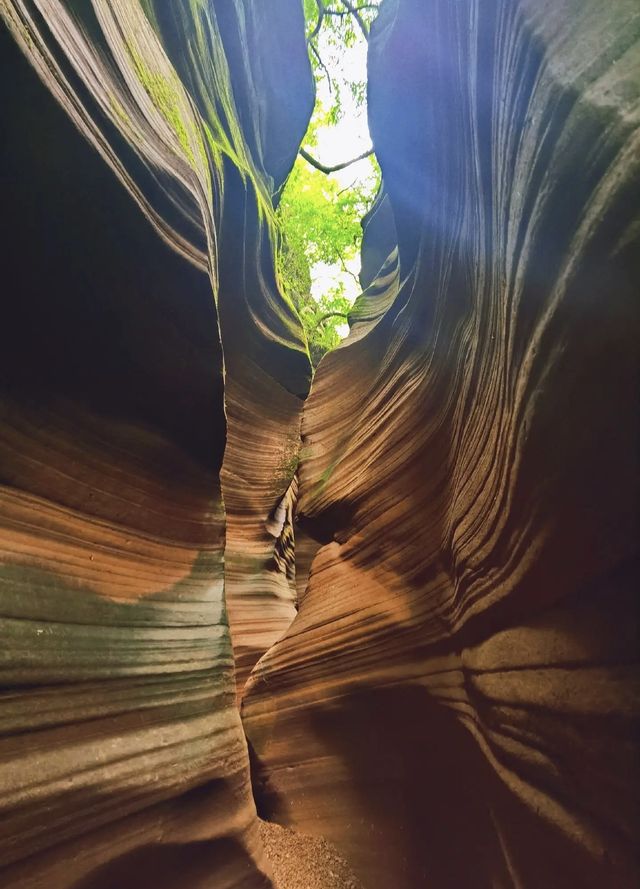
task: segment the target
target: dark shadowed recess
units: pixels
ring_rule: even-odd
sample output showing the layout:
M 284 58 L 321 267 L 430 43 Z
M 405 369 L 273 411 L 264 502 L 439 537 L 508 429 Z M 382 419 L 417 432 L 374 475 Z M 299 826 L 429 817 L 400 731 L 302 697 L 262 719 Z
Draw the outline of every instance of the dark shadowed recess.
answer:
M 95 150 L 85 141 L 33 72 L 4 27 L 0 28 L 0 103 L 5 119 L 12 121 L 0 140 L 0 190 L 2 197 L 3 288 L 0 333 L 0 386 L 10 400 L 46 405 L 61 397 L 98 415 L 138 424 L 161 433 L 212 472 L 220 469 L 225 441 L 221 357 L 214 302 L 209 278 L 165 246 Z
M 234 806 L 233 792 L 221 781 L 215 780 L 171 799 L 160 802 L 145 811 L 115 821 L 62 847 L 47 851 L 34 860 L 34 869 L 40 863 L 44 873 L 60 874 L 61 861 L 65 863 L 66 878 L 73 881 L 73 889 L 173 889 L 176 885 L 189 889 L 239 889 L 271 889 L 271 884 L 264 875 L 257 872 L 253 863 L 240 843 L 232 837 L 185 841 L 185 837 L 199 823 L 213 826 L 221 811 L 227 811 Z M 86 843 L 91 842 L 96 850 L 127 848 L 132 837 L 143 833 L 150 818 L 160 826 L 157 830 L 158 842 L 152 842 L 124 851 L 107 861 L 87 870 Z M 8 886 L 18 886 L 31 877 L 28 862 L 25 871 L 19 862 L 16 873 L 10 869 L 2 872 Z M 54 876 L 51 885 L 53 889 L 56 885 Z M 108 800 L 108 789 L 103 799 Z

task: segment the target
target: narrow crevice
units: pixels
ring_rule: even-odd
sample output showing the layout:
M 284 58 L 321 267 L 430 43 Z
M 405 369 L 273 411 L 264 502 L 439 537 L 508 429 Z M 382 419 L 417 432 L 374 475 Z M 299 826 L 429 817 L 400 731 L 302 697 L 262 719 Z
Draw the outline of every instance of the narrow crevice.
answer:
M 377 14 L 379 1 L 357 7 L 339 0 L 332 4 L 307 0 L 304 5 L 307 22 L 307 42 L 316 85 L 316 102 L 309 126 L 301 145 L 298 158 L 283 191 L 278 209 L 282 238 L 279 260 L 279 270 L 282 286 L 299 313 L 307 339 L 313 367 L 348 334 L 351 309 L 362 288 L 360 278 L 361 264 L 362 222 L 372 207 L 380 188 L 380 173 L 368 131 L 366 58 L 369 28 Z

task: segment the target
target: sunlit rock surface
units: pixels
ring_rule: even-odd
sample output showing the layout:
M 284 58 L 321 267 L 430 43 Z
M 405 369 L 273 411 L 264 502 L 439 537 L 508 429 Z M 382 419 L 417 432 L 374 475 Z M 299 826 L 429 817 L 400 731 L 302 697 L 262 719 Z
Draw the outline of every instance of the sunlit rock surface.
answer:
M 640 156 L 638 105 L 640 19 L 635 2 L 385 0 L 369 46 L 369 108 L 371 129 L 396 227 L 399 249 L 354 309 L 352 337 L 320 365 L 304 414 L 299 524 L 318 547 L 298 615 L 285 637 L 260 661 L 245 690 L 243 716 L 255 760 L 256 791 L 261 811 L 281 823 L 324 835 L 340 847 L 371 889 L 522 887 L 631 887 L 637 884 L 637 658 L 637 394 Z
M 2 317 L 0 350 L 0 885 L 13 889 L 268 888 L 235 695 L 253 668 L 242 703 L 259 806 L 265 815 L 335 842 L 370 889 L 628 888 L 637 884 L 637 527 L 638 157 L 638 12 L 631 0 L 386 0 L 370 41 L 370 120 L 385 187 L 366 223 L 361 295 L 351 313 L 352 336 L 322 362 L 302 417 L 310 370 L 298 320 L 277 291 L 273 267 L 272 205 L 295 156 L 311 110 L 312 87 L 298 0 L 91 0 L 5 0 L 0 45 Z
M 249 667 L 285 628 L 293 615 L 293 583 L 274 556 L 273 512 L 291 483 L 309 367 L 298 322 L 276 290 L 269 228 L 272 200 L 293 161 L 311 109 L 312 88 L 299 3 L 287 0 L 268 12 L 262 2 L 166 3 L 102 0 L 90 3 L 13 2 L 0 5 L 0 111 L 3 121 L 0 160 L 3 226 L 0 361 L 0 885 L 11 888 L 268 887 L 249 782 L 247 750 L 239 718 L 224 590 L 223 555 L 227 547 L 227 602 L 237 649 Z

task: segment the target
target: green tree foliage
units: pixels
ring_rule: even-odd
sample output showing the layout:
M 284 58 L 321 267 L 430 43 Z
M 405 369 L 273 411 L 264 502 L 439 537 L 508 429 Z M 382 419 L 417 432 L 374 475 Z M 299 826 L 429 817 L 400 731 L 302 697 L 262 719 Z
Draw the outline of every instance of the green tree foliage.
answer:
M 345 81 L 339 76 L 341 56 L 345 48 L 353 47 L 358 40 L 367 40 L 370 26 L 377 14 L 380 0 L 373 2 L 360 2 L 348 0 L 303 0 L 305 17 L 307 24 L 307 39 L 316 81 L 323 77 L 328 78 L 334 97 L 334 102 L 331 109 L 334 124 L 338 121 L 342 113 L 342 94 L 347 89 L 361 105 L 365 100 L 366 90 L 366 81 Z
M 367 158 L 367 174 L 359 176 L 345 189 L 335 177 L 324 172 L 299 155 L 282 194 L 278 210 L 282 239 L 279 266 L 281 283 L 299 311 L 307 335 L 312 362 L 315 366 L 325 352 L 335 347 L 341 339 L 337 329 L 345 323 L 350 303 L 345 294 L 345 283 L 339 279 L 326 287 L 318 299 L 311 295 L 312 269 L 334 266 L 351 275 L 348 265 L 359 252 L 362 235 L 360 221 L 372 202 L 379 184 L 379 171 L 373 155 Z M 351 4 L 336 0 L 331 4 L 310 0 L 304 0 L 310 56 L 317 83 L 325 82 L 324 94 L 330 96 L 328 107 L 318 100 L 303 146 L 306 154 L 311 155 L 317 145 L 319 130 L 337 125 L 345 113 L 345 107 L 362 109 L 366 98 L 366 83 L 349 81 L 340 75 L 340 58 L 344 48 L 364 39 L 378 4 Z

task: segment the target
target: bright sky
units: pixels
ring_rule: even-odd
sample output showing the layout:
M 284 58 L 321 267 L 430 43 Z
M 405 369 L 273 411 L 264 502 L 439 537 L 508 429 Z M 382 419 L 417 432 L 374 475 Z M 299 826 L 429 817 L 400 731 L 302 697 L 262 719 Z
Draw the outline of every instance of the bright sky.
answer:
M 318 49 L 335 85 L 340 84 L 343 119 L 335 126 L 318 129 L 318 145 L 312 149 L 314 156 L 323 163 L 330 166 L 357 156 L 371 147 L 371 142 L 368 128 L 366 102 L 358 108 L 348 87 L 349 82 L 366 82 L 366 66 L 367 44 L 361 34 L 354 46 L 336 49 L 328 45 L 321 32 Z M 311 267 L 312 295 L 317 299 L 339 280 L 344 283 L 346 297 L 353 303 L 360 292 L 358 282 L 338 264 L 318 263 Z M 364 160 L 330 175 L 344 188 L 372 177 L 370 160 Z M 317 97 L 325 108 L 329 108 L 333 100 L 327 78 L 323 77 L 317 88 Z M 349 269 L 356 277 L 360 270 L 360 256 L 346 263 Z M 348 334 L 350 328 L 346 324 L 338 327 L 337 331 L 342 338 Z

